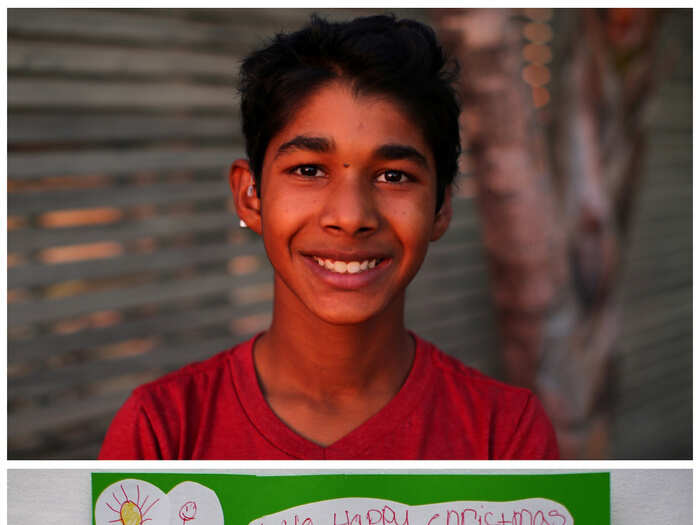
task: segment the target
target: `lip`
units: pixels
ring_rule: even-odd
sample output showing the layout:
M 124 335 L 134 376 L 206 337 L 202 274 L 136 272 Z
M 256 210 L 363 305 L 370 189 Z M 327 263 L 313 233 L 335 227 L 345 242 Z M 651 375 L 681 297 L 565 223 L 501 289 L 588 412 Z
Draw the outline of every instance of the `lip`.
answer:
M 325 283 L 332 287 L 344 290 L 357 290 L 369 285 L 381 278 L 385 275 L 387 270 L 392 264 L 392 258 L 375 254 L 369 254 L 361 252 L 356 252 L 349 257 L 347 253 L 343 254 L 325 251 L 312 254 L 304 254 L 302 258 L 309 267 L 312 272 Z M 363 260 L 375 258 L 376 259 L 382 259 L 374 268 L 368 269 L 354 274 L 346 273 L 336 273 L 321 266 L 314 260 L 314 256 L 324 258 L 343 261 Z

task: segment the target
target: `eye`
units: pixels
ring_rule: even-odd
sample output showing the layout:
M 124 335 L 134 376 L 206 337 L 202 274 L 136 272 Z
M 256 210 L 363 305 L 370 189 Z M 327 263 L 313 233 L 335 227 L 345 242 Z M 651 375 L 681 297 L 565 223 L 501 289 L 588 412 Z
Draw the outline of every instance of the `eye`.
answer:
M 386 170 L 379 173 L 377 179 L 379 182 L 394 183 L 398 183 L 409 182 L 410 178 L 407 173 L 399 170 Z
M 301 177 L 313 178 L 321 176 L 323 172 L 318 166 L 312 165 L 302 165 L 294 167 L 290 170 L 292 174 L 303 176 Z

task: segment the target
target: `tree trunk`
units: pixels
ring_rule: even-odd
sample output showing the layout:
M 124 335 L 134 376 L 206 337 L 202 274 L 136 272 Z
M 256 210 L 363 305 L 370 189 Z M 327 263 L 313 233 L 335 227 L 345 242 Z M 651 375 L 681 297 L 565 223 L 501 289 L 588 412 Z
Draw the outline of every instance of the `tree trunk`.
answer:
M 548 24 L 549 10 L 466 9 L 435 12 L 439 28 L 462 66 L 463 138 L 470 169 L 475 178 L 495 304 L 502 337 L 502 348 L 507 380 L 536 390 L 555 425 L 563 458 L 607 457 L 617 305 L 614 283 L 620 266 L 622 245 L 635 190 L 639 182 L 644 136 L 641 118 L 651 87 L 652 45 L 657 16 L 650 10 L 567 11 L 559 14 L 566 36 L 557 76 L 551 126 L 543 125 L 552 106 L 536 109 L 547 104 L 548 52 L 552 31 Z M 531 43 L 525 50 L 521 34 Z M 523 55 L 533 62 L 524 65 Z

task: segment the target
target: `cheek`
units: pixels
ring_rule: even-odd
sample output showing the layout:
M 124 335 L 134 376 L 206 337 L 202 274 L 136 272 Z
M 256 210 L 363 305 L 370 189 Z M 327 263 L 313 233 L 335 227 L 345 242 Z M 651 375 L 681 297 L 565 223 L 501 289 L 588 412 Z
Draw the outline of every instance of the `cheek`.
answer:
M 431 226 L 434 206 L 428 204 L 432 202 L 430 192 L 426 191 L 417 191 L 413 192 L 408 192 L 404 195 L 390 196 L 381 205 L 392 215 L 401 219 L 401 221 L 407 224 L 411 224 L 413 228 L 424 229 Z
M 263 238 L 267 248 L 272 247 L 276 248 L 287 244 L 294 236 L 308 221 L 314 207 L 314 199 L 304 192 L 294 192 L 287 188 L 277 188 L 270 188 L 263 195 L 261 206 L 261 214 Z
M 407 199 L 390 203 L 386 203 L 385 207 L 386 215 L 398 237 L 400 238 L 405 249 L 417 252 L 418 256 L 426 251 L 432 232 L 432 227 L 434 216 L 431 209 L 425 205 L 430 200 L 422 199 Z

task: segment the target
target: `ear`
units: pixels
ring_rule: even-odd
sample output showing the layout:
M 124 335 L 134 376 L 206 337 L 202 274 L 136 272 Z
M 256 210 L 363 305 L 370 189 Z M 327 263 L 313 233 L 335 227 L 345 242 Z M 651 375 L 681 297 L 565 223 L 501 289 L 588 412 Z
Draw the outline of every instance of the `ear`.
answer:
M 445 190 L 444 199 L 440 209 L 435 216 L 432 233 L 430 240 L 433 241 L 438 241 L 446 231 L 450 223 L 452 216 L 452 189 L 449 185 Z
M 229 173 L 229 181 L 232 192 L 237 213 L 240 219 L 244 221 L 249 228 L 259 234 L 262 232 L 260 211 L 261 203 L 256 191 L 248 191 L 251 186 L 255 189 L 255 180 L 248 161 L 244 159 L 238 159 L 232 163 Z

